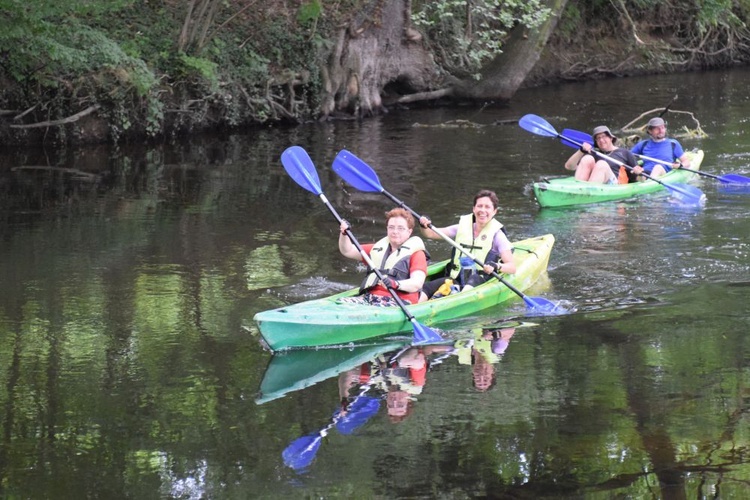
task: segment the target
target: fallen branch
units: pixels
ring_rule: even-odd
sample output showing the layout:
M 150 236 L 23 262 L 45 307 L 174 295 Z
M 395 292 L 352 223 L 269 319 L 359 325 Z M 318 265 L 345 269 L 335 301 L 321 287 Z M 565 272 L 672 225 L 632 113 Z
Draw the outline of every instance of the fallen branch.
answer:
M 14 121 L 18 121 L 38 107 L 39 103 L 37 103 L 21 113 L 17 115 L 13 118 Z
M 670 127 L 671 132 L 670 136 L 675 138 L 696 137 L 706 137 L 708 136 L 702 129 L 700 122 L 695 116 L 693 112 L 669 109 L 669 113 L 676 114 L 684 114 L 689 116 L 695 125 L 694 129 L 686 126 L 682 127 L 683 133 L 677 133 L 677 127 Z M 665 108 L 655 108 L 644 112 L 621 128 L 620 131 L 627 133 L 636 133 L 640 139 L 640 134 L 645 134 L 648 123 L 639 126 L 635 124 L 642 120 L 647 121 L 646 117 L 653 117 L 660 112 L 664 112 Z M 633 138 L 628 138 L 629 142 L 633 142 Z
M 405 103 L 409 103 L 428 100 L 433 100 L 438 99 L 442 97 L 449 96 L 453 94 L 453 88 L 445 88 L 438 90 L 418 93 L 406 95 L 395 100 L 395 102 L 400 104 Z
M 100 177 L 99 174 L 94 174 L 71 168 L 65 168 L 49 166 L 29 166 L 20 166 L 11 168 L 12 172 L 23 170 L 44 170 L 65 173 L 78 177 L 91 182 L 96 181 Z
M 48 121 L 22 125 L 9 125 L 10 128 L 19 129 L 42 128 L 62 125 L 74 122 L 85 116 L 97 111 L 101 106 L 97 104 L 89 107 L 82 111 L 66 118 L 59 120 Z

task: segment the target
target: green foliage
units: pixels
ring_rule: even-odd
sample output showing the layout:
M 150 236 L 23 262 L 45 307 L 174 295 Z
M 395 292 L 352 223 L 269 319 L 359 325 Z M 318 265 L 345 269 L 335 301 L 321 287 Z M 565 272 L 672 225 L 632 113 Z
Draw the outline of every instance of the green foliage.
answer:
M 321 16 L 323 12 L 322 5 L 319 0 L 312 0 L 311 2 L 303 4 L 298 11 L 297 20 L 301 25 L 307 25 L 318 20 Z
M 747 24 L 742 20 L 747 18 L 749 4 L 745 4 L 731 0 L 705 0 L 699 3 L 699 8 L 695 17 L 696 25 L 700 33 L 704 33 L 712 28 L 725 27 L 730 29 L 745 28 Z M 741 19 L 738 14 L 743 17 Z
M 469 3 L 465 0 L 438 0 L 434 1 L 415 2 L 412 19 L 414 24 L 426 33 L 430 42 L 440 48 L 439 52 L 445 56 L 443 64 L 450 68 L 477 73 L 485 63 L 501 53 L 503 43 L 512 27 L 518 24 L 531 28 L 538 26 L 549 16 L 550 11 L 541 0 L 478 0 Z
M 106 71 L 117 72 L 118 78 L 130 84 L 142 96 L 156 83 L 156 78 L 143 61 L 126 53 L 119 44 L 100 31 L 93 29 L 74 18 L 67 18 L 53 25 L 42 20 L 36 25 L 20 24 L 1 33 L 0 41 L 15 49 L 7 52 L 4 68 L 12 78 L 26 83 L 37 82 L 44 86 L 57 87 L 61 79 L 68 79 L 95 73 L 101 74 Z
M 189 76 L 194 73 L 196 73 L 208 81 L 214 86 L 218 83 L 217 68 L 217 64 L 207 59 L 198 57 L 193 57 L 183 53 L 177 55 L 176 68 L 182 75 Z

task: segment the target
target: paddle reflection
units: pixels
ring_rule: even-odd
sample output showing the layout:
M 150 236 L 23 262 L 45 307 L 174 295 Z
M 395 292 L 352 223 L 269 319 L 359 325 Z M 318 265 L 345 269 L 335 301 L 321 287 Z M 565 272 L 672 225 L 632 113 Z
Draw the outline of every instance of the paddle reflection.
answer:
M 256 401 L 260 404 L 292 391 L 306 387 L 330 377 L 337 376 L 339 406 L 334 409 L 330 420 L 319 432 L 294 439 L 282 452 L 283 463 L 298 472 L 305 472 L 312 463 L 325 436 L 333 430 L 342 435 L 354 435 L 385 407 L 385 417 L 393 424 L 401 423 L 411 415 L 419 396 L 424 390 L 429 372 L 439 370 L 439 365 L 449 358 L 454 358 L 458 364 L 471 366 L 471 384 L 476 391 L 485 392 L 494 387 L 496 378 L 496 365 L 507 350 L 510 341 L 520 323 L 488 328 L 476 328 L 469 338 L 462 338 L 449 343 L 426 345 L 397 345 L 393 343 L 340 350 L 306 351 L 297 355 L 302 367 L 292 361 L 295 356 L 282 356 L 279 362 L 270 364 L 262 385 L 265 389 Z M 294 379 L 293 372 L 306 374 L 303 380 Z M 313 364 L 317 357 L 322 364 L 316 368 Z M 279 380 L 284 380 L 283 387 L 279 387 Z
M 411 412 L 413 403 L 424 387 L 429 366 L 428 358 L 436 354 L 446 353 L 450 354 L 454 351 L 454 347 L 450 345 L 428 345 L 426 346 L 412 346 L 403 350 L 379 355 L 369 363 L 364 364 L 358 368 L 341 374 L 339 378 L 339 387 L 343 389 L 342 394 L 342 404 L 349 399 L 352 392 L 360 391 L 367 386 L 374 387 L 386 402 L 387 413 L 392 423 L 402 422 Z

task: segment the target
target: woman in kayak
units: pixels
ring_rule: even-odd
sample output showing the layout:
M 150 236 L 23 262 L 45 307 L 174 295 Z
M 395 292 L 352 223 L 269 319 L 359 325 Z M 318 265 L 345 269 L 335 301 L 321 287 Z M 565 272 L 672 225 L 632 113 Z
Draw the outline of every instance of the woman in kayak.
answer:
M 371 268 L 360 287 L 360 296 L 341 298 L 342 302 L 364 303 L 379 306 L 396 306 L 396 302 L 387 289 L 392 288 L 405 303 L 417 304 L 419 297 L 419 292 L 425 282 L 427 266 L 427 256 L 423 241 L 419 236 L 411 236 L 415 225 L 414 217 L 403 208 L 395 208 L 386 213 L 386 223 L 387 235 L 376 243 L 362 245 L 363 249 L 385 277 L 380 282 L 377 275 Z M 343 220 L 340 227 L 339 248 L 342 255 L 354 260 L 363 261 L 362 256 L 346 234 L 349 224 Z
M 585 143 L 565 162 L 565 169 L 575 171 L 575 179 L 592 183 L 607 184 L 625 184 L 637 181 L 637 175 L 643 171 L 642 167 L 638 166 L 636 158 L 628 149 L 616 147 L 617 138 L 611 132 L 607 126 L 599 126 L 593 129 L 592 135 L 596 146 L 595 150 L 591 144 Z M 622 167 L 623 163 L 634 168 L 630 170 Z M 613 160 L 602 157 L 598 152 L 605 154 Z
M 444 228 L 438 228 L 438 231 L 452 239 L 479 261 L 484 263 L 481 272 L 472 272 L 467 282 L 462 284 L 465 290 L 483 283 L 489 279 L 492 272 L 514 274 L 516 270 L 512 250 L 512 246 L 505 233 L 502 224 L 495 219 L 499 202 L 497 195 L 491 190 L 481 190 L 474 197 L 472 213 L 461 216 L 458 223 Z M 430 299 L 447 279 L 456 280 L 461 272 L 460 260 L 464 253 L 454 249 L 451 261 L 446 268 L 447 276 L 432 280 L 424 285 L 420 301 Z M 430 219 L 424 216 L 420 220 L 423 236 L 432 239 L 443 239 L 440 235 L 428 227 L 431 223 Z M 475 271 L 476 265 L 472 263 L 471 271 Z

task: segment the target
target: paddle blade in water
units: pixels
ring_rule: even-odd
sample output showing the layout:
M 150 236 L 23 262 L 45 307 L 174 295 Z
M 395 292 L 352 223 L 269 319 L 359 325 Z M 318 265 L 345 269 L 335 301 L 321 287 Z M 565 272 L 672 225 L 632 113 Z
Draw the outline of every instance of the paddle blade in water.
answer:
M 750 194 L 750 183 L 745 183 L 741 184 L 739 183 L 727 183 L 721 182 L 718 186 L 718 188 L 721 193 L 734 195 L 745 194 Z
M 322 439 L 321 434 L 304 436 L 293 441 L 282 453 L 282 457 L 285 465 L 295 470 L 303 470 L 307 468 L 313 460 L 320 446 Z
M 338 175 L 348 183 L 360 191 L 371 192 L 381 192 L 384 190 L 378 179 L 377 175 L 371 167 L 352 153 L 346 150 L 341 150 L 334 160 L 332 168 Z
M 412 319 L 412 323 L 414 332 L 413 341 L 414 344 L 422 344 L 440 342 L 444 340 L 438 333 L 426 326 L 419 323 L 415 320 Z
M 677 199 L 682 202 L 692 204 L 703 204 L 706 200 L 705 194 L 698 188 L 684 184 L 662 184 L 667 188 L 668 188 Z
M 533 114 L 526 114 L 519 121 L 519 125 L 526 130 L 532 133 L 539 135 L 551 137 L 557 137 L 558 134 L 554 127 L 541 117 Z
M 281 156 L 281 162 L 287 172 L 301 187 L 318 195 L 322 194 L 319 178 L 314 164 L 306 151 L 301 146 L 293 146 L 286 149 Z
M 336 423 L 336 429 L 342 434 L 346 435 L 351 434 L 357 429 L 363 425 L 373 416 L 379 411 L 380 405 L 380 399 L 376 397 L 366 396 L 359 396 L 349 404 L 344 415 L 340 417 Z
M 527 312 L 532 315 L 553 315 L 564 314 L 566 311 L 556 304 L 546 299 L 538 297 L 533 297 L 524 296 L 524 300 L 527 305 Z
M 728 174 L 719 176 L 719 180 L 724 183 L 731 184 L 750 184 L 750 177 L 743 176 L 738 174 Z
M 594 141 L 591 135 L 587 134 L 587 133 L 571 129 L 564 129 L 561 134 L 560 140 L 563 145 L 574 148 L 579 148 L 581 144 L 586 143 L 593 145 L 595 145 Z

